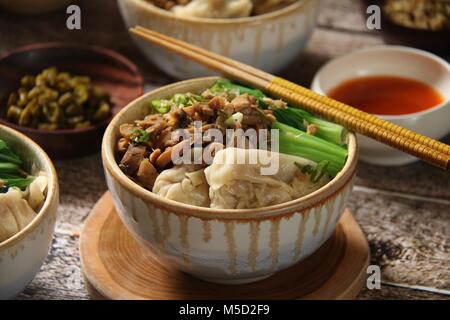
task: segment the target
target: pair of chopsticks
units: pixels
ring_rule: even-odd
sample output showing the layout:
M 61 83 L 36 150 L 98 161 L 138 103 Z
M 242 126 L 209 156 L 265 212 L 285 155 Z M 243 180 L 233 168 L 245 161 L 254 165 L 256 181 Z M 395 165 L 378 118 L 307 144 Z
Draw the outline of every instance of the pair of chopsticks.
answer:
M 265 91 L 271 95 L 281 98 L 291 104 L 299 106 L 308 111 L 328 120 L 342 125 L 350 130 L 364 135 L 403 151 L 441 168 L 450 169 L 450 146 L 362 111 L 345 104 L 321 95 L 303 87 L 250 66 L 182 41 L 142 27 L 137 26 L 130 29 L 130 32 L 146 40 L 205 66 L 230 78 Z

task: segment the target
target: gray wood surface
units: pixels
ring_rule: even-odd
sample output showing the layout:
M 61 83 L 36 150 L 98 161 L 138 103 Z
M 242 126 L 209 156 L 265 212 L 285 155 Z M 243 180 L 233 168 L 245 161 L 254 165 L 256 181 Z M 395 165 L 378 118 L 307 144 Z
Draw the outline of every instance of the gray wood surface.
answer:
M 355 190 L 351 197 L 349 206 L 369 239 L 372 255 L 372 263 L 382 267 L 382 285 L 380 290 L 363 289 L 358 299 L 450 299 L 450 250 L 449 245 L 450 223 L 450 174 L 418 162 L 413 164 L 396 168 L 386 168 L 360 163 Z M 56 232 L 50 253 L 40 272 L 18 299 L 90 299 L 84 287 L 78 252 L 79 233 L 85 219 L 93 205 L 106 189 L 99 154 L 82 158 L 56 162 L 61 188 L 61 202 Z M 147 90 L 173 81 L 145 60 L 132 43 L 124 27 L 115 2 L 111 0 L 80 0 L 82 11 L 82 31 L 69 31 L 64 28 L 66 15 L 63 11 L 38 17 L 27 18 L 0 12 L 0 55 L 15 48 L 36 42 L 61 41 L 94 44 L 117 50 L 137 63 L 145 77 Z M 358 1 L 346 0 L 324 0 L 318 25 L 304 53 L 281 76 L 305 85 L 309 84 L 318 68 L 331 58 L 362 48 L 383 44 L 381 36 L 365 29 L 364 19 Z

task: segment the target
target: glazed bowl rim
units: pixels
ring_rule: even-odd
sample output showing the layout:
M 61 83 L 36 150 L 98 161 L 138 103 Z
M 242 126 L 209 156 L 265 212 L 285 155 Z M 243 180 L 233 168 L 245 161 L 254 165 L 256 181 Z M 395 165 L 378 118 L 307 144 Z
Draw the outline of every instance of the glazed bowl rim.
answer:
M 214 25 L 229 25 L 253 23 L 261 23 L 273 19 L 281 17 L 297 10 L 298 9 L 303 7 L 314 0 L 299 0 L 287 6 L 277 10 L 263 14 L 248 17 L 228 18 L 215 18 L 193 17 L 178 16 L 171 12 L 153 5 L 142 0 L 119 0 L 126 2 L 133 2 L 141 8 L 141 9 L 165 19 L 178 20 L 199 25 L 203 24 Z
M 40 159 L 40 161 L 44 163 L 45 167 L 40 169 L 45 172 L 48 179 L 47 191 L 45 201 L 38 213 L 28 225 L 13 236 L 2 242 L 0 242 L 0 251 L 16 244 L 24 239 L 37 228 L 48 215 L 52 213 L 52 207 L 55 201 L 58 202 L 58 179 L 56 171 L 52 162 L 42 148 L 24 134 L 2 124 L 0 124 L 0 132 L 3 131 L 7 132 L 15 138 L 13 139 L 20 140 L 29 148 L 36 159 Z
M 312 89 L 323 95 L 328 94 L 323 89 L 321 85 L 321 80 L 326 69 L 331 66 L 338 66 L 354 56 L 367 54 L 377 52 L 395 52 L 407 55 L 412 54 L 423 57 L 438 64 L 442 69 L 446 71 L 450 78 L 450 64 L 448 63 L 442 58 L 430 52 L 420 49 L 405 46 L 395 45 L 379 45 L 373 47 L 357 50 L 331 60 L 319 69 L 315 75 L 312 84 Z M 432 89 L 436 90 L 444 98 L 442 102 L 430 108 L 420 111 L 411 113 L 396 115 L 374 114 L 378 117 L 389 121 L 402 120 L 406 120 L 417 117 L 421 117 L 437 111 L 446 107 L 450 107 L 450 96 L 446 97 L 435 88 Z M 397 76 L 393 73 L 386 73 L 385 76 Z M 417 81 L 421 81 L 420 79 L 411 77 L 406 77 Z
M 304 211 L 308 208 L 318 206 L 321 202 L 342 192 L 344 187 L 351 181 L 355 173 L 358 155 L 358 151 L 356 135 L 350 132 L 348 136 L 349 140 L 348 145 L 348 157 L 344 167 L 330 182 L 317 190 L 303 197 L 280 204 L 261 208 L 251 209 L 215 209 L 184 204 L 173 200 L 166 199 L 140 186 L 125 175 L 119 167 L 115 158 L 114 152 L 116 141 L 112 141 L 114 131 L 120 125 L 119 121 L 135 104 L 139 104 L 153 96 L 168 90 L 184 90 L 181 88 L 191 85 L 197 85 L 206 88 L 206 83 L 222 78 L 220 77 L 203 77 L 177 82 L 151 91 L 145 94 L 141 97 L 131 102 L 118 113 L 109 124 L 105 132 L 102 143 L 102 159 L 104 168 L 111 177 L 129 192 L 136 196 L 145 202 L 154 204 L 169 211 L 182 215 L 201 217 L 205 219 L 236 219 L 240 220 L 272 218 L 281 215 L 291 214 L 295 212 Z M 205 86 L 200 84 L 205 82 Z

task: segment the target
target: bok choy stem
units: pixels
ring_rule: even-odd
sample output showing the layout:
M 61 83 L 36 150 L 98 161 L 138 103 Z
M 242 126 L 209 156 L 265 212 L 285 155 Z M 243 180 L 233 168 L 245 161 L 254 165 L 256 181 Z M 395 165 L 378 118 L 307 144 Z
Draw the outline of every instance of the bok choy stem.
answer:
M 313 125 L 317 131 L 314 135 L 327 141 L 334 143 L 338 145 L 342 145 L 346 143 L 346 139 L 347 131 L 343 126 L 318 118 L 303 110 L 298 108 L 286 107 L 287 108 L 274 110 L 274 114 L 278 121 L 285 124 L 304 131 L 308 131 L 308 125 Z
M 313 161 L 319 163 L 325 160 L 329 162 L 326 170 L 330 175 L 335 176 L 343 167 L 346 161 L 348 153 L 346 149 L 333 143 L 324 140 L 314 136 L 310 135 L 305 132 L 281 123 L 277 121 L 271 128 L 279 130 L 279 151 L 282 153 L 293 155 L 305 158 Z

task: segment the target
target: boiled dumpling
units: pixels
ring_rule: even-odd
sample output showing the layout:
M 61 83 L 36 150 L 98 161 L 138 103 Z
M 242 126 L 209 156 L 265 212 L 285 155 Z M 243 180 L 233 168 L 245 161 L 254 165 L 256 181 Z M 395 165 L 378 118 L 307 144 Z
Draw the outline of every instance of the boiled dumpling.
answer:
M 48 181 L 47 177 L 41 174 L 40 176 L 36 177 L 32 183 L 29 186 L 27 191 L 28 193 L 27 197 L 28 203 L 33 210 L 37 212 L 43 203 L 45 199 L 45 191 L 47 187 Z
M 299 157 L 271 152 L 265 150 L 228 148 L 218 152 L 210 166 L 205 169 L 205 175 L 210 188 L 211 208 L 222 209 L 235 209 L 258 208 L 283 203 L 303 196 L 319 188 L 329 181 L 325 176 L 315 183 L 311 182 L 310 177 L 300 171 L 296 163 L 302 165 L 315 165 L 314 162 Z M 249 159 L 255 160 L 250 163 Z M 266 172 L 260 171 L 265 168 Z
M 162 171 L 156 180 L 152 191 L 157 194 L 165 198 L 191 205 L 205 207 L 209 207 L 210 203 L 209 196 L 209 187 L 206 181 L 204 170 L 201 166 L 195 165 L 177 165 L 170 169 Z
M 13 236 L 28 225 L 36 215 L 36 214 L 25 199 L 23 199 L 23 195 L 21 191 L 11 187 L 6 194 L 0 194 L 0 243 Z
M 176 15 L 183 16 L 187 16 L 211 18 L 229 18 L 246 17 L 250 15 L 253 7 L 252 0 L 247 0 L 194 0 L 183 6 L 175 6 L 172 10 Z

